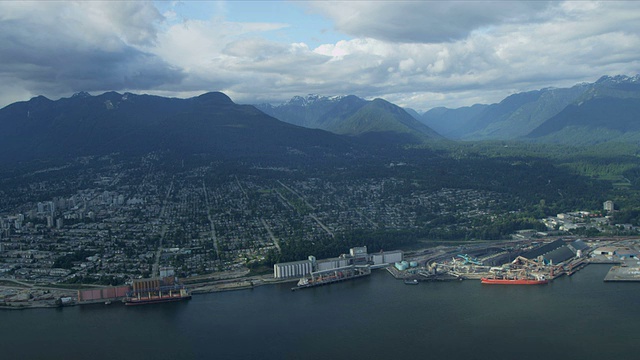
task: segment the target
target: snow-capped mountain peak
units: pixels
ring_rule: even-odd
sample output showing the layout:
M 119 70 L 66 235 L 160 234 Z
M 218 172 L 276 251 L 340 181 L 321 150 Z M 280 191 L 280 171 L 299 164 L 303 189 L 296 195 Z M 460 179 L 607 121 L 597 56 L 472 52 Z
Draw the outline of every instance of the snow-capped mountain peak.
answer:
M 345 96 L 323 96 L 316 94 L 309 94 L 305 96 L 295 96 L 285 103 L 283 105 L 305 106 L 309 106 L 317 102 L 326 101 L 331 102 L 338 101 Z

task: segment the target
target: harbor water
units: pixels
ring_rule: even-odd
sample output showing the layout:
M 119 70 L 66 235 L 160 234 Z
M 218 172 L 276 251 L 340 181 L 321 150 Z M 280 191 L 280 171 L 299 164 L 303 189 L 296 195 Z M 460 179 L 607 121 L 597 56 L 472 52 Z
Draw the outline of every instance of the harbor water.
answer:
M 573 276 L 560 278 L 547 285 L 525 286 L 483 285 L 477 280 L 457 282 L 427 283 L 411 286 L 394 279 L 384 270 L 374 271 L 372 275 L 352 281 L 292 292 L 290 284 L 263 286 L 254 289 L 193 296 L 191 301 L 132 307 L 115 304 L 0 312 L 0 345 L 5 359 L 312 359 L 372 359 L 395 358 L 472 359 L 637 359 L 640 352 L 640 283 L 604 283 L 604 278 L 610 266 L 590 265 Z

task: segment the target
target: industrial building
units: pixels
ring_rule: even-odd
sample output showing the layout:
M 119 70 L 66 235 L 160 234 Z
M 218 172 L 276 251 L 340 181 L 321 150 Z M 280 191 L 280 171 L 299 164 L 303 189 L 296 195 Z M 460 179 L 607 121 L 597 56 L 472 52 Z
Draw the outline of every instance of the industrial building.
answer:
M 370 262 L 374 265 L 381 265 L 392 264 L 403 261 L 403 252 L 400 250 L 394 250 L 394 251 L 375 253 L 377 254 L 370 254 Z
M 334 258 L 319 260 L 315 262 L 314 271 L 321 271 L 334 269 L 348 266 L 352 263 L 352 259 L 345 257 L 337 257 L 339 258 Z
M 279 279 L 292 278 L 296 278 L 309 275 L 313 270 L 313 264 L 312 260 L 304 260 L 300 261 L 274 264 L 274 278 Z
M 316 260 L 315 256 L 311 256 L 306 260 L 274 264 L 274 279 L 298 278 L 308 276 L 313 272 L 329 271 L 330 270 L 355 265 L 363 266 L 368 265 L 375 267 L 380 267 L 403 261 L 403 252 L 399 250 L 369 254 L 366 246 L 351 248 L 348 254 L 343 254 L 336 258 Z
M 601 247 L 594 250 L 593 253 L 595 255 L 614 255 L 616 248 L 614 247 L 607 246 L 605 247 Z
M 586 251 L 589 247 L 581 240 L 577 240 L 569 244 L 565 244 L 564 240 L 559 239 L 550 243 L 524 253 L 521 256 L 525 258 L 533 260 L 538 259 L 542 260 L 546 263 L 551 264 L 558 264 L 577 256 Z
M 619 258 L 622 260 L 626 259 L 639 258 L 640 254 L 636 251 L 628 247 L 624 246 L 623 247 L 617 246 L 607 246 L 603 247 L 600 247 L 594 250 L 592 254 L 597 255 L 614 256 Z

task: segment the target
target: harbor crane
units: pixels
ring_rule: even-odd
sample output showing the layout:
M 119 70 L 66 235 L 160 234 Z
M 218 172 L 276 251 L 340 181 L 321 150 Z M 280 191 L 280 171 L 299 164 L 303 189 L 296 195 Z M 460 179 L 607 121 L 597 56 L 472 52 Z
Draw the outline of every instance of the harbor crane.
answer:
M 482 262 L 475 258 L 471 258 L 468 254 L 460 254 L 456 256 L 465 260 L 464 264 L 472 264 L 482 266 L 483 264 Z

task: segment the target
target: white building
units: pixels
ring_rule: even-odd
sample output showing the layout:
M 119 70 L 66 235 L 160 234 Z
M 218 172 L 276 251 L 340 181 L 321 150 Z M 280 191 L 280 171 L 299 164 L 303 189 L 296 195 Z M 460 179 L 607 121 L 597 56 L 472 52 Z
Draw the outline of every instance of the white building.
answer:
M 616 248 L 614 247 L 602 247 L 595 249 L 593 252 L 594 255 L 614 255 L 616 250 Z
M 372 254 L 370 254 L 372 263 L 375 265 L 388 264 L 392 264 L 397 262 L 401 262 L 403 259 L 403 252 L 400 250 L 395 250 L 393 251 L 383 252 Z
M 366 264 L 379 265 L 392 264 L 403 260 L 403 251 L 397 250 L 372 254 L 367 254 L 367 247 L 357 247 L 350 249 L 349 255 L 342 255 L 336 258 L 316 260 L 314 256 L 309 256 L 308 260 L 284 263 L 274 264 L 274 279 L 282 279 L 298 277 L 307 277 L 313 272 L 327 271 L 333 269 L 342 268 L 353 265 L 368 265 Z
M 344 258 L 332 258 L 328 259 L 318 260 L 316 263 L 316 267 L 315 271 L 322 271 L 327 270 L 344 267 L 350 265 L 350 259 Z
M 279 279 L 298 277 L 304 277 L 309 275 L 313 270 L 313 264 L 311 260 L 304 260 L 300 261 L 274 264 L 274 278 Z

